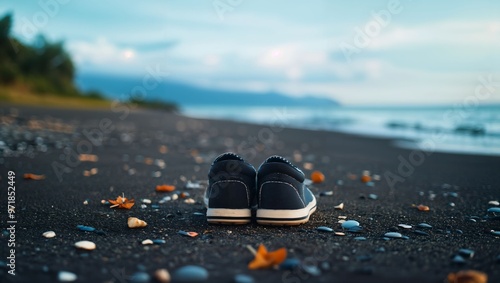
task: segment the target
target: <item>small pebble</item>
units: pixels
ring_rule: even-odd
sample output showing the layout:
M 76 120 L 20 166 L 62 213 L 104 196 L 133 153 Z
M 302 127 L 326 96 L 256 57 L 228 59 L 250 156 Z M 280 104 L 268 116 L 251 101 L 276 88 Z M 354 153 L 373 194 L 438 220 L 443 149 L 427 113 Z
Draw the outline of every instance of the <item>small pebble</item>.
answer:
M 151 207 L 153 209 L 159 209 L 160 207 L 160 206 L 156 204 L 152 204 Z
M 375 194 L 369 194 L 368 197 L 369 199 L 376 200 L 378 199 L 378 196 Z
M 357 221 L 353 220 L 348 220 L 346 221 L 341 224 L 342 228 L 348 229 L 350 228 L 359 226 L 361 224 Z
M 376 174 L 375 174 L 372 176 L 375 181 L 380 181 L 381 180 L 381 176 Z
M 500 205 L 500 202 L 498 201 L 489 201 L 488 203 L 489 205 L 498 206 Z
M 198 212 L 194 212 L 193 215 L 200 216 L 205 216 L 205 213 Z
M 316 230 L 323 232 L 333 232 L 333 229 L 329 227 L 323 226 L 319 226 L 321 227 L 317 227 Z
M 491 230 L 490 232 L 494 235 L 496 236 L 500 236 L 500 231 Z
M 368 239 L 365 237 L 356 237 L 352 239 L 358 241 L 364 241 Z
M 156 239 L 152 240 L 153 243 L 158 245 L 165 244 L 166 242 L 165 240 L 161 239 Z
M 367 182 L 366 181 L 366 186 L 373 187 L 374 187 L 375 183 L 371 181 Z
M 349 228 L 347 231 L 351 233 L 361 233 L 363 230 L 364 229 L 360 226 L 356 226 Z
M 184 202 L 185 203 L 189 204 L 193 204 L 197 202 L 193 199 L 191 198 L 187 198 L 189 199 L 185 199 Z
M 279 265 L 280 269 L 285 270 L 292 270 L 296 268 L 300 265 L 300 260 L 295 258 L 288 258 Z
M 255 282 L 254 278 L 248 275 L 242 274 L 238 274 L 233 278 L 233 282 L 236 283 L 253 283 Z
M 383 247 L 380 247 L 376 249 L 375 252 L 380 253 L 385 253 L 386 251 L 387 250 Z
M 153 241 L 149 239 L 144 240 L 142 241 L 142 245 L 152 245 L 153 243 Z
M 462 257 L 467 258 L 473 258 L 474 254 L 474 251 L 469 249 L 460 249 L 458 252 Z
M 301 267 L 303 271 L 304 271 L 310 275 L 313 276 L 317 276 L 321 275 L 321 270 L 315 265 L 302 265 Z
M 157 269 L 154 274 L 154 278 L 160 283 L 168 283 L 171 281 L 171 277 L 170 274 L 167 269 Z
M 150 277 L 148 273 L 144 272 L 140 271 L 142 272 L 137 272 L 133 274 L 130 278 L 130 282 L 133 283 L 147 283 L 150 281 Z
M 152 201 L 149 199 L 143 199 L 142 202 L 146 204 L 151 204 Z
M 411 225 L 403 224 L 399 224 L 398 226 L 405 229 L 410 229 L 413 227 Z
M 179 198 L 178 194 L 173 194 L 171 198 L 173 200 L 177 200 Z
M 373 257 L 370 255 L 361 255 L 357 257 L 357 260 L 363 262 L 370 261 Z
M 94 227 L 82 225 L 77 225 L 77 228 L 82 231 L 85 231 L 92 232 L 96 230 Z
M 71 272 L 65 271 L 60 271 L 58 274 L 58 280 L 61 282 L 72 282 L 76 280 L 77 280 L 77 275 Z
M 320 196 L 331 196 L 333 195 L 333 191 L 323 191 L 325 192 L 320 192 Z
M 205 268 L 198 266 L 192 265 L 188 265 L 180 268 L 175 271 L 172 276 L 172 280 L 175 282 L 201 282 L 205 281 L 209 278 L 209 274 L 207 270 Z
M 53 231 L 47 231 L 42 234 L 45 238 L 52 238 L 56 236 L 56 233 Z
M 345 233 L 341 232 L 335 232 L 333 233 L 337 236 L 345 236 Z
M 429 234 L 423 231 L 419 230 L 415 230 L 414 233 L 418 235 L 427 236 L 429 236 Z
M 455 207 L 455 203 L 451 202 L 448 204 L 452 207 Z
M 131 228 L 137 228 L 146 227 L 147 225 L 147 223 L 146 222 L 135 217 L 129 217 L 127 221 L 128 227 Z
M 90 200 L 84 200 L 83 204 L 86 205 L 88 205 L 89 201 Z
M 459 255 L 455 255 L 452 260 L 453 263 L 462 264 L 464 264 L 466 262 L 464 258 L 463 257 Z
M 500 213 L 500 207 L 492 207 L 488 209 L 487 212 L 490 213 Z
M 432 228 L 432 226 L 426 223 L 421 223 L 417 225 L 419 228 Z
M 87 250 L 94 250 L 96 248 L 96 244 L 90 241 L 80 241 L 78 242 L 77 242 L 73 245 L 77 248 Z
M 147 207 L 147 205 L 145 204 L 141 204 L 140 208 L 141 206 L 141 209 L 146 209 Z
M 395 232 L 387 232 L 389 233 L 385 233 L 384 236 L 384 237 L 393 238 L 402 238 L 402 234 Z

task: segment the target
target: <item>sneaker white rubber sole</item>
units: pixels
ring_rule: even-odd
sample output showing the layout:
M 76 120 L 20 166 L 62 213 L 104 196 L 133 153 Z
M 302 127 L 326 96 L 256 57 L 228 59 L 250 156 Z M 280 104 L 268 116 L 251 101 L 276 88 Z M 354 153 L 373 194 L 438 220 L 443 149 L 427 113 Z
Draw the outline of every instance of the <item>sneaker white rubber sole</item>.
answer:
M 256 219 L 257 223 L 263 225 L 285 225 L 289 226 L 298 225 L 308 222 L 310 217 L 316 210 L 316 199 L 312 200 L 307 207 L 300 209 L 293 210 L 287 209 L 280 210 L 268 209 L 257 209 Z
M 209 223 L 218 224 L 247 224 L 251 222 L 252 213 L 251 215 L 251 209 L 234 209 L 212 208 L 208 208 L 206 216 Z

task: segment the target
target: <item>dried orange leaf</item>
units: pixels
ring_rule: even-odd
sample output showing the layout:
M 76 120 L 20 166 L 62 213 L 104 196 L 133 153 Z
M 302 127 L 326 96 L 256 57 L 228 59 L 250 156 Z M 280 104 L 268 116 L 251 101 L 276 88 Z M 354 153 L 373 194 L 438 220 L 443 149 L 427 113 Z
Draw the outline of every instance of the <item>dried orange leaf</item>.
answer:
M 268 252 L 264 245 L 261 244 L 255 254 L 255 259 L 248 264 L 248 268 L 252 270 L 256 269 L 265 268 L 269 268 L 281 264 L 285 260 L 287 256 L 287 252 L 285 248 L 281 248 L 275 251 Z
M 447 278 L 449 283 L 487 283 L 488 276 L 484 273 L 479 271 L 471 270 L 464 270 L 456 273 L 450 273 Z
M 117 208 L 129 209 L 134 206 L 135 202 L 134 199 L 128 199 L 123 196 L 118 196 L 116 200 L 108 200 L 112 205 L 111 204 L 110 208 L 118 207 Z
M 38 180 L 42 180 L 45 179 L 45 175 L 38 175 L 30 173 L 25 173 L 23 177 L 24 177 L 24 179 Z
M 175 190 L 175 186 L 171 185 L 167 185 L 166 184 L 162 185 L 157 185 L 156 187 L 156 191 L 161 192 L 171 192 Z
M 421 204 L 417 206 L 417 209 L 420 211 L 428 211 L 430 210 L 429 206 L 423 205 Z

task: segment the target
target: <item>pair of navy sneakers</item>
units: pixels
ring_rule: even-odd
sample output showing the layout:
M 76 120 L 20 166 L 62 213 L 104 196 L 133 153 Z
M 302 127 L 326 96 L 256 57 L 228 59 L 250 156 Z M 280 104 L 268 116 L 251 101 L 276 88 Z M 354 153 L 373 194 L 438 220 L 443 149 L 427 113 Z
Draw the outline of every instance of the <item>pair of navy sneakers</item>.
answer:
M 303 172 L 283 157 L 279 156 L 271 156 L 262 163 L 257 171 L 254 167 L 239 156 L 233 153 L 224 153 L 214 160 L 208 175 L 209 183 L 204 197 L 204 201 L 207 208 L 207 219 L 208 223 L 225 224 L 246 224 L 252 221 L 252 208 L 256 208 L 256 220 L 258 224 L 269 225 L 297 225 L 308 222 L 311 214 L 316 210 L 316 198 L 304 183 L 305 177 Z

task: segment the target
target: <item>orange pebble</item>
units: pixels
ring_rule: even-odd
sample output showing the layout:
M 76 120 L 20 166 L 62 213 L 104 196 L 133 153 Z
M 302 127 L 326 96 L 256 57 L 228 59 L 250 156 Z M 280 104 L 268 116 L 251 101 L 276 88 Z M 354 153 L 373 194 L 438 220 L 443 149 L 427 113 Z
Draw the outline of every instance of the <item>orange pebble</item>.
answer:
M 322 172 L 318 171 L 313 171 L 311 174 L 311 179 L 313 183 L 320 183 L 324 182 L 325 178 L 324 174 Z
M 429 206 L 423 205 L 421 204 L 417 206 L 417 209 L 420 211 L 428 211 L 430 210 Z
M 175 190 L 175 186 L 171 185 L 167 185 L 163 184 L 165 185 L 157 185 L 156 187 L 156 191 L 161 192 L 171 192 Z
M 364 175 L 361 177 L 361 181 L 364 183 L 370 182 L 371 181 L 371 177 L 368 175 Z
M 447 278 L 449 283 L 487 283 L 488 280 L 488 276 L 484 273 L 479 271 L 471 270 L 463 270 L 465 271 L 460 271 L 456 273 L 450 273 Z

